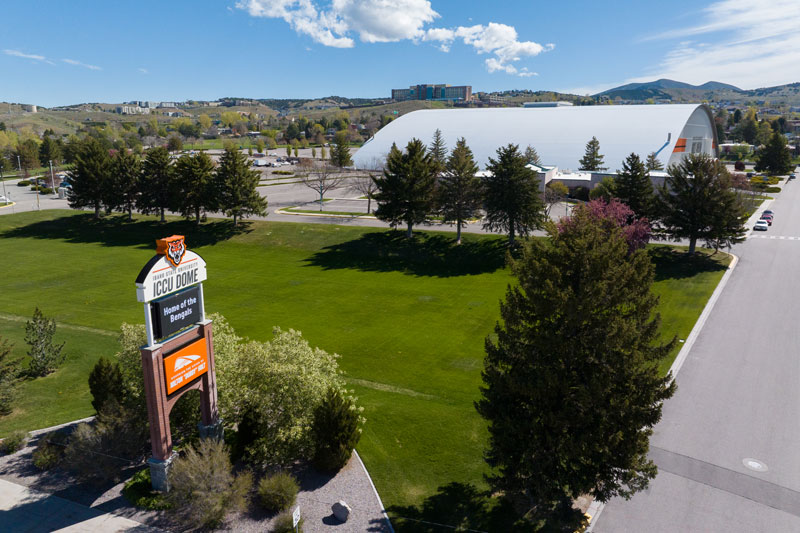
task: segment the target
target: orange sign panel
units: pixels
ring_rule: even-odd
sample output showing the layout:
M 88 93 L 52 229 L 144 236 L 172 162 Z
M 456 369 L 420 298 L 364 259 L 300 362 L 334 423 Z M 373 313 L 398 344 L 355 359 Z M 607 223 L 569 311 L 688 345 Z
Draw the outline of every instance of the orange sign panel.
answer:
M 170 354 L 163 358 L 167 389 L 167 395 L 171 394 L 208 371 L 208 362 L 207 343 L 204 337 Z

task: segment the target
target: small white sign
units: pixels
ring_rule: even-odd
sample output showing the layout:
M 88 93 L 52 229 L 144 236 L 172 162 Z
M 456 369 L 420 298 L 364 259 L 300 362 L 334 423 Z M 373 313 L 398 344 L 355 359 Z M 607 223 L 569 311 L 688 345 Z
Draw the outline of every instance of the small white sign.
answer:
M 293 527 L 296 528 L 299 523 L 301 515 L 300 514 L 300 506 L 296 507 L 293 513 Z
M 206 266 L 205 261 L 197 254 L 187 250 L 181 260 L 179 265 L 175 267 L 170 263 L 165 255 L 156 255 L 142 270 L 136 280 L 137 294 L 137 301 L 145 303 L 207 280 Z

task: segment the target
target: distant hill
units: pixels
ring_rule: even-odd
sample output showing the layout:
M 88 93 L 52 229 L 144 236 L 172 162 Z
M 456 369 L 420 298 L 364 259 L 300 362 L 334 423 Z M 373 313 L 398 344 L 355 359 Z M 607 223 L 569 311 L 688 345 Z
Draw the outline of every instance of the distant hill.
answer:
M 777 86 L 748 90 L 744 90 L 732 85 L 715 81 L 710 81 L 700 85 L 693 85 L 678 81 L 666 79 L 660 79 L 655 81 L 642 83 L 632 83 L 613 88 L 594 95 L 601 103 L 605 100 L 620 101 L 624 103 L 636 103 L 650 100 L 673 103 L 720 102 L 729 102 L 739 105 L 761 105 L 767 102 L 771 105 L 785 105 L 796 106 L 800 105 L 800 83 L 793 83 Z
M 595 96 L 610 95 L 621 92 L 630 93 L 637 91 L 650 91 L 657 92 L 661 90 L 677 89 L 700 90 L 724 90 L 737 91 L 741 92 L 741 89 L 732 85 L 714 81 L 710 81 L 698 86 L 693 85 L 686 83 L 668 79 L 660 79 L 652 82 L 634 83 L 628 84 L 599 93 Z

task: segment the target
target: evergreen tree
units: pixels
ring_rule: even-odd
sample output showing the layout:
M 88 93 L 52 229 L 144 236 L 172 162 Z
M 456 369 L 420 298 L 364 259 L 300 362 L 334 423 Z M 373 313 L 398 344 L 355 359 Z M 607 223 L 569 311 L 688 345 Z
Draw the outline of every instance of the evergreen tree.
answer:
M 544 205 L 539 188 L 539 181 L 535 172 L 526 167 L 527 162 L 517 145 L 510 144 L 497 150 L 497 160 L 490 158 L 487 167 L 489 174 L 481 179 L 484 193 L 484 209 L 486 213 L 484 229 L 507 232 L 509 236 L 509 246 L 514 246 L 516 235 L 527 236 L 531 231 L 540 227 L 544 220 Z
M 12 410 L 12 404 L 15 397 L 17 372 L 17 362 L 11 358 L 13 345 L 6 339 L 0 336 L 0 415 L 4 415 L 9 414 Z
M 773 175 L 788 174 L 794 167 L 787 144 L 785 136 L 780 133 L 774 132 L 765 146 L 760 152 L 755 168 L 757 172 L 765 171 Z
M 542 164 L 540 157 L 538 153 L 534 147 L 530 145 L 528 145 L 525 150 L 524 154 L 527 164 L 532 164 L 537 166 L 541 166 Z
M 446 145 L 440 129 L 437 128 L 434 132 L 431 144 L 429 148 L 429 152 L 431 156 L 431 160 L 435 167 L 435 172 L 437 176 L 443 172 L 447 164 L 448 157 Z
M 104 200 L 106 206 L 112 205 L 114 209 L 119 209 L 128 214 L 128 220 L 132 220 L 132 213 L 137 203 L 140 187 L 139 181 L 141 177 L 141 162 L 138 156 L 123 149 L 117 153 L 112 162 L 112 170 L 110 184 Z
M 438 195 L 437 201 L 439 209 L 445 223 L 455 222 L 457 227 L 456 242 L 461 244 L 461 228 L 466 225 L 466 220 L 474 216 L 480 208 L 482 200 L 482 193 L 480 180 L 476 175 L 479 169 L 475 163 L 472 152 L 466 144 L 465 139 L 461 137 L 446 162 L 445 170 L 439 179 Z
M 123 401 L 120 385 L 123 379 L 118 362 L 113 362 L 102 356 L 95 365 L 89 376 L 88 381 L 90 392 L 92 396 L 92 405 L 96 412 L 100 413 L 104 406 L 111 401 L 121 405 Z
M 106 196 L 112 174 L 112 162 L 108 151 L 94 138 L 88 137 L 83 141 L 76 143 L 72 168 L 68 174 L 72 186 L 68 199 L 70 207 L 77 209 L 88 207 L 93 207 L 95 211 L 95 218 L 100 219 L 101 207 Z
M 48 165 L 50 161 L 54 166 L 58 166 L 63 157 L 62 149 L 60 141 L 49 136 L 45 135 L 39 147 L 39 159 L 43 165 Z
M 63 349 L 64 343 L 57 345 L 53 343 L 56 327 L 55 319 L 45 318 L 37 306 L 32 319 L 25 324 L 25 341 L 30 347 L 28 354 L 31 358 L 28 371 L 30 376 L 35 377 L 44 376 L 56 370 L 64 359 Z
M 657 190 L 656 209 L 659 216 L 661 232 L 674 240 L 689 239 L 689 255 L 694 253 L 697 240 L 702 239 L 717 243 L 723 242 L 731 244 L 743 240 L 745 231 L 744 224 L 747 219 L 742 203 L 738 201 L 737 193 L 732 188 L 731 178 L 723 163 L 705 154 L 687 156 L 680 164 L 670 165 L 665 183 Z
M 621 170 L 617 172 L 617 176 L 614 180 L 616 197 L 631 208 L 637 217 L 651 218 L 654 199 L 654 192 L 651 180 L 645 166 L 637 154 L 631 153 L 623 162 Z
M 335 388 L 330 388 L 320 404 L 315 410 L 311 431 L 315 444 L 315 448 L 313 460 L 316 467 L 323 471 L 336 472 L 345 466 L 360 438 L 364 419 L 361 415 L 363 409 L 356 406 L 354 398 L 347 396 Z
M 433 207 L 435 180 L 435 169 L 430 155 L 421 141 L 415 138 L 408 142 L 405 152 L 401 152 L 394 144 L 390 150 L 382 177 L 374 178 L 378 191 L 375 196 L 378 206 L 375 214 L 378 219 L 388 221 L 394 229 L 401 223 L 407 224 L 407 237 L 411 239 L 413 225 L 425 222 Z
M 160 221 L 165 222 L 165 211 L 171 208 L 173 203 L 174 179 L 174 168 L 171 163 L 169 153 L 165 147 L 155 147 L 148 150 L 142 168 L 142 172 L 140 180 L 140 193 L 138 199 L 138 206 L 140 211 L 145 214 L 154 213 L 160 214 Z
M 267 200 L 258 193 L 257 188 L 260 178 L 260 171 L 251 169 L 248 165 L 246 156 L 238 151 L 233 147 L 228 147 L 220 159 L 215 175 L 215 189 L 220 209 L 228 216 L 232 216 L 235 227 L 240 219 L 250 215 L 265 216 L 267 211 Z
M 202 213 L 209 210 L 214 210 L 216 206 L 215 182 L 214 177 L 214 163 L 204 151 L 193 156 L 187 154 L 180 157 L 176 164 L 176 207 L 184 217 L 194 216 L 195 224 L 199 226 Z
M 600 144 L 597 138 L 593 136 L 591 140 L 586 145 L 584 157 L 579 160 L 580 170 L 591 171 L 603 171 L 608 169 L 602 166 L 604 162 L 603 160 L 604 156 L 599 153 Z
M 340 168 L 352 165 L 352 160 L 349 147 L 347 132 L 343 131 L 338 131 L 334 137 L 334 141 L 330 149 L 330 161 L 336 166 Z
M 584 493 L 604 502 L 615 496 L 628 496 L 647 487 L 658 471 L 647 455 L 652 427 L 660 420 L 662 404 L 675 392 L 669 376 L 660 376 L 658 365 L 674 346 L 675 339 L 665 344 L 660 342 L 658 300 L 651 290 L 655 270 L 644 248 L 630 248 L 618 220 L 610 216 L 597 216 L 604 211 L 581 207 L 559 226 L 549 225 L 550 241 L 532 240 L 526 244 L 521 259 L 512 262 L 512 272 L 519 281 L 508 288 L 494 335 L 487 338 L 480 400 L 475 405 L 479 414 L 489 422 L 489 445 L 484 457 L 496 473 L 490 479 L 492 486 L 531 505 L 530 516 L 548 518 L 557 509 L 569 509 L 573 499 Z
M 663 170 L 664 166 L 658 158 L 656 153 L 652 151 L 647 157 L 645 165 L 648 172 L 652 171 L 656 171 Z

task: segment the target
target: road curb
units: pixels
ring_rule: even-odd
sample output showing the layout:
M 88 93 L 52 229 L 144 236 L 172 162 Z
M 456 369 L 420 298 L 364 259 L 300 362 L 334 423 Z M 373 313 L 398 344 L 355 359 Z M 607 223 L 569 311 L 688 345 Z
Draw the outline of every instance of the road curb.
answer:
M 354 448 L 353 452 L 355 456 L 362 468 L 369 482 L 371 487 L 380 507 L 381 507 L 381 511 L 385 519 L 391 533 L 395 533 L 394 529 L 380 497 L 377 491 L 369 473 L 359 455 L 357 451 Z
M 738 263 L 738 258 L 735 254 L 729 253 L 732 259 L 725 273 L 707 302 L 685 342 L 672 364 L 669 371 L 671 375 L 670 383 L 674 382 L 677 375 L 684 363 L 694 343 L 702 330 L 716 303 L 731 276 L 733 271 Z M 592 518 L 590 524 L 585 533 L 592 533 L 594 527 L 606 504 L 594 500 L 587 511 Z

